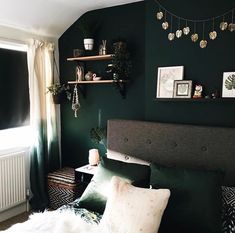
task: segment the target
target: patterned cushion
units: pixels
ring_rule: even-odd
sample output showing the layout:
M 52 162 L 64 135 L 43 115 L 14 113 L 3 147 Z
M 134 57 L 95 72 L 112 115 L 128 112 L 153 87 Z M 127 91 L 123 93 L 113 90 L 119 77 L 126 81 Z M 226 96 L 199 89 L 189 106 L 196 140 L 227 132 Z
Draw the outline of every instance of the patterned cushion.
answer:
M 122 178 L 114 176 L 111 180 L 110 191 L 103 217 L 100 224 L 101 228 L 107 230 L 103 232 L 127 233 L 135 233 L 139 232 L 144 233 L 157 233 L 163 213 L 166 207 L 171 192 L 167 189 L 158 189 L 158 190 L 142 188 L 135 187 Z
M 228 187 L 222 186 L 222 219 L 223 233 L 235 233 L 235 187 Z
M 73 212 L 86 222 L 92 224 L 99 224 L 100 221 L 102 217 L 99 213 L 91 211 L 86 210 L 88 209 L 81 208 L 80 209 L 79 204 L 77 200 L 75 200 L 75 201 L 65 205 L 59 208 L 58 210 L 63 212 L 64 210 L 68 210 Z

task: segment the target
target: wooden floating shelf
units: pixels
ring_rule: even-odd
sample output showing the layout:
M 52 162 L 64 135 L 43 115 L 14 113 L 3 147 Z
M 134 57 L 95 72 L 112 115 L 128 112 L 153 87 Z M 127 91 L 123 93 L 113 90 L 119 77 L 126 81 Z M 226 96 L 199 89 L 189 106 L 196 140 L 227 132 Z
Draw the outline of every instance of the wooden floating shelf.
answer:
M 235 101 L 235 98 L 213 98 L 215 99 L 211 98 L 155 98 L 154 101 L 161 102 L 226 102 Z
M 68 81 L 68 84 L 101 84 L 116 83 L 126 83 L 129 81 L 127 80 L 101 80 L 97 81 Z
M 114 54 L 106 54 L 108 55 L 104 55 L 90 56 L 77 57 L 71 58 L 67 58 L 67 61 L 94 61 L 105 60 L 109 60 L 113 58 L 114 56 Z

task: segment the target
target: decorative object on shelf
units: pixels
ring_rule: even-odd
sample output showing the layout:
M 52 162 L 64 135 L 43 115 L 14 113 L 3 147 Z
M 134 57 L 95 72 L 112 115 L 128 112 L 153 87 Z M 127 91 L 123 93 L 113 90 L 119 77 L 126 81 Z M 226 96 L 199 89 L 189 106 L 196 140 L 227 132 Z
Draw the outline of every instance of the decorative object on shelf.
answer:
M 235 97 L 235 72 L 224 72 L 223 75 L 223 84 L 222 93 L 222 97 Z
M 74 49 L 73 52 L 73 57 L 79 57 L 83 56 L 84 52 L 84 50 L 82 49 Z
M 200 42 L 199 44 L 201 48 L 206 48 L 207 46 L 207 40 L 205 37 L 205 24 L 210 25 L 212 25 L 212 31 L 208 32 L 207 34 L 208 36 L 212 41 L 216 39 L 217 37 L 218 32 L 215 31 L 215 20 L 219 23 L 219 27 L 222 32 L 227 30 L 227 28 L 230 32 L 234 32 L 235 30 L 234 16 L 235 8 L 233 8 L 219 15 L 210 18 L 204 19 L 190 19 L 179 16 L 167 10 L 164 6 L 159 3 L 159 1 L 155 0 L 157 4 L 159 9 L 157 13 L 156 12 L 156 17 L 159 21 L 163 20 L 162 25 L 162 29 L 166 30 L 170 27 L 171 29 L 170 33 L 168 33 L 168 37 L 169 41 L 174 39 L 173 26 L 173 19 L 178 20 L 178 27 L 175 34 L 177 38 L 179 38 L 183 35 L 188 35 L 191 30 L 189 24 L 192 24 L 194 28 L 194 32 L 195 33 L 191 34 L 191 38 L 192 42 L 197 42 L 199 38 L 200 37 Z M 199 37 L 199 33 L 195 30 L 196 26 L 202 24 L 203 26 L 203 32 Z M 180 22 L 185 22 L 185 26 L 183 29 L 180 25 Z M 171 21 L 170 26 L 167 21 L 167 19 L 170 15 Z M 225 21 L 229 19 L 230 22 Z
M 221 97 L 220 96 L 220 94 L 218 90 L 214 90 L 211 94 L 211 98 L 214 99 Z
M 106 75 L 106 79 L 110 80 L 114 79 L 115 75 L 115 68 L 113 64 L 111 63 L 112 64 L 108 64 L 105 70 Z
M 191 98 L 192 86 L 192 80 L 175 80 L 174 83 L 174 92 L 173 97 L 176 98 Z
M 82 19 L 79 20 L 78 25 L 79 30 L 83 33 L 84 41 L 84 46 L 85 50 L 93 50 L 94 44 L 94 35 L 98 29 L 99 25 L 99 23 L 97 22 L 89 22 L 89 23 L 82 18 Z
M 53 102 L 56 104 L 60 104 L 61 100 L 64 94 L 68 100 L 71 100 L 71 94 L 69 85 L 63 84 L 61 84 L 58 82 L 51 85 L 52 86 L 47 87 L 47 93 L 51 93 L 52 94 Z
M 183 78 L 183 66 L 173 66 L 171 67 L 159 67 L 158 70 L 157 81 L 157 85 L 156 98 L 173 98 L 173 94 L 174 82 L 176 80 L 182 80 Z
M 93 50 L 94 43 L 94 39 L 92 38 L 85 38 L 84 41 L 84 46 L 85 50 Z
M 90 148 L 89 153 L 88 159 L 89 163 L 90 166 L 94 166 L 98 165 L 99 161 L 100 161 L 100 157 L 98 149 L 91 149 Z
M 113 75 L 113 79 L 117 80 L 120 79 L 127 79 L 129 76 L 131 72 L 131 68 L 132 66 L 130 58 L 130 53 L 128 52 L 127 45 L 126 41 L 122 40 L 117 40 L 117 41 L 113 43 L 114 51 L 114 55 L 112 59 L 112 63 L 115 69 L 115 75 Z
M 77 67 L 76 65 L 75 71 L 76 77 L 76 81 L 83 81 L 84 79 L 84 67 L 79 65 Z
M 92 75 L 92 79 L 93 81 L 97 81 L 101 80 L 101 77 L 98 77 L 96 73 L 93 73 Z
M 102 40 L 102 43 L 99 47 L 99 55 L 106 55 L 107 53 L 107 41 L 106 40 Z
M 88 71 L 85 75 L 85 80 L 88 81 L 92 81 L 93 79 L 93 72 L 92 71 Z
M 77 84 L 75 84 L 74 89 L 72 101 L 72 110 L 74 111 L 74 115 L 76 119 L 78 115 L 77 114 L 77 113 L 81 106 L 79 100 L 78 91 Z
M 196 84 L 195 87 L 193 98 L 202 98 L 202 93 L 203 89 L 202 85 L 198 84 Z

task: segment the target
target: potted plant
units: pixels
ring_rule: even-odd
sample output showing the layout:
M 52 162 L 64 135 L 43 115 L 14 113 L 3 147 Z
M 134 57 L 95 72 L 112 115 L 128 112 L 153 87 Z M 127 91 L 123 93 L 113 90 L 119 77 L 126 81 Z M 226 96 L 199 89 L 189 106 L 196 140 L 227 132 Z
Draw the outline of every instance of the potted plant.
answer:
M 81 32 L 82 32 L 83 36 L 84 46 L 85 50 L 93 50 L 94 44 L 94 35 L 98 28 L 98 23 L 89 23 L 84 20 L 85 19 L 80 19 L 79 24 L 78 22 L 78 27 Z
M 116 79 L 126 79 L 129 77 L 131 70 L 132 64 L 131 66 L 130 54 L 127 48 L 127 44 L 125 40 L 121 39 L 117 39 L 113 44 L 114 51 L 114 55 L 112 60 L 113 68 L 114 66 L 114 71 L 113 78 Z
M 61 98 L 65 95 L 68 100 L 71 100 L 71 94 L 69 85 L 63 84 L 61 84 L 58 82 L 51 85 L 52 86 L 47 87 L 47 93 L 51 93 L 52 95 L 53 100 L 55 104 L 60 104 L 61 100 Z

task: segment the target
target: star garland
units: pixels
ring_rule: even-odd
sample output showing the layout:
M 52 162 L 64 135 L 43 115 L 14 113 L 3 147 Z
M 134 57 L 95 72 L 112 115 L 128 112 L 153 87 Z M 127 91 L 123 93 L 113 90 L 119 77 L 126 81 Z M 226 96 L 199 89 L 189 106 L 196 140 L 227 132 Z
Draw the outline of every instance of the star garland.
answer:
M 207 24 L 211 24 L 211 30 L 207 33 L 209 37 L 210 40 L 212 41 L 216 39 L 218 34 L 216 30 L 215 29 L 215 20 L 219 20 L 221 18 L 222 21 L 219 23 L 219 27 L 221 31 L 225 31 L 228 30 L 231 32 L 235 32 L 234 14 L 235 8 L 233 8 L 227 11 L 220 15 L 213 17 L 205 19 L 201 19 L 197 20 L 184 18 L 176 15 L 173 13 L 169 11 L 156 0 L 154 1 L 159 5 L 159 9 L 156 15 L 157 20 L 162 21 L 163 19 L 162 26 L 162 30 L 166 30 L 170 29 L 170 32 L 168 34 L 168 40 L 172 42 L 175 38 L 177 39 L 181 38 L 183 36 L 188 36 L 192 30 L 192 33 L 190 37 L 192 42 L 196 43 L 199 39 L 199 35 L 197 32 L 198 24 L 202 26 L 202 35 L 200 39 L 199 46 L 202 48 L 206 48 L 208 43 L 208 42 L 205 37 L 205 25 Z M 173 21 L 174 19 L 178 20 L 178 26 L 176 31 L 173 30 Z M 193 31 L 191 27 L 190 29 L 189 23 L 193 24 Z M 231 17 L 230 21 L 228 22 L 225 20 L 230 17 Z M 170 18 L 170 23 L 168 22 L 167 18 Z

